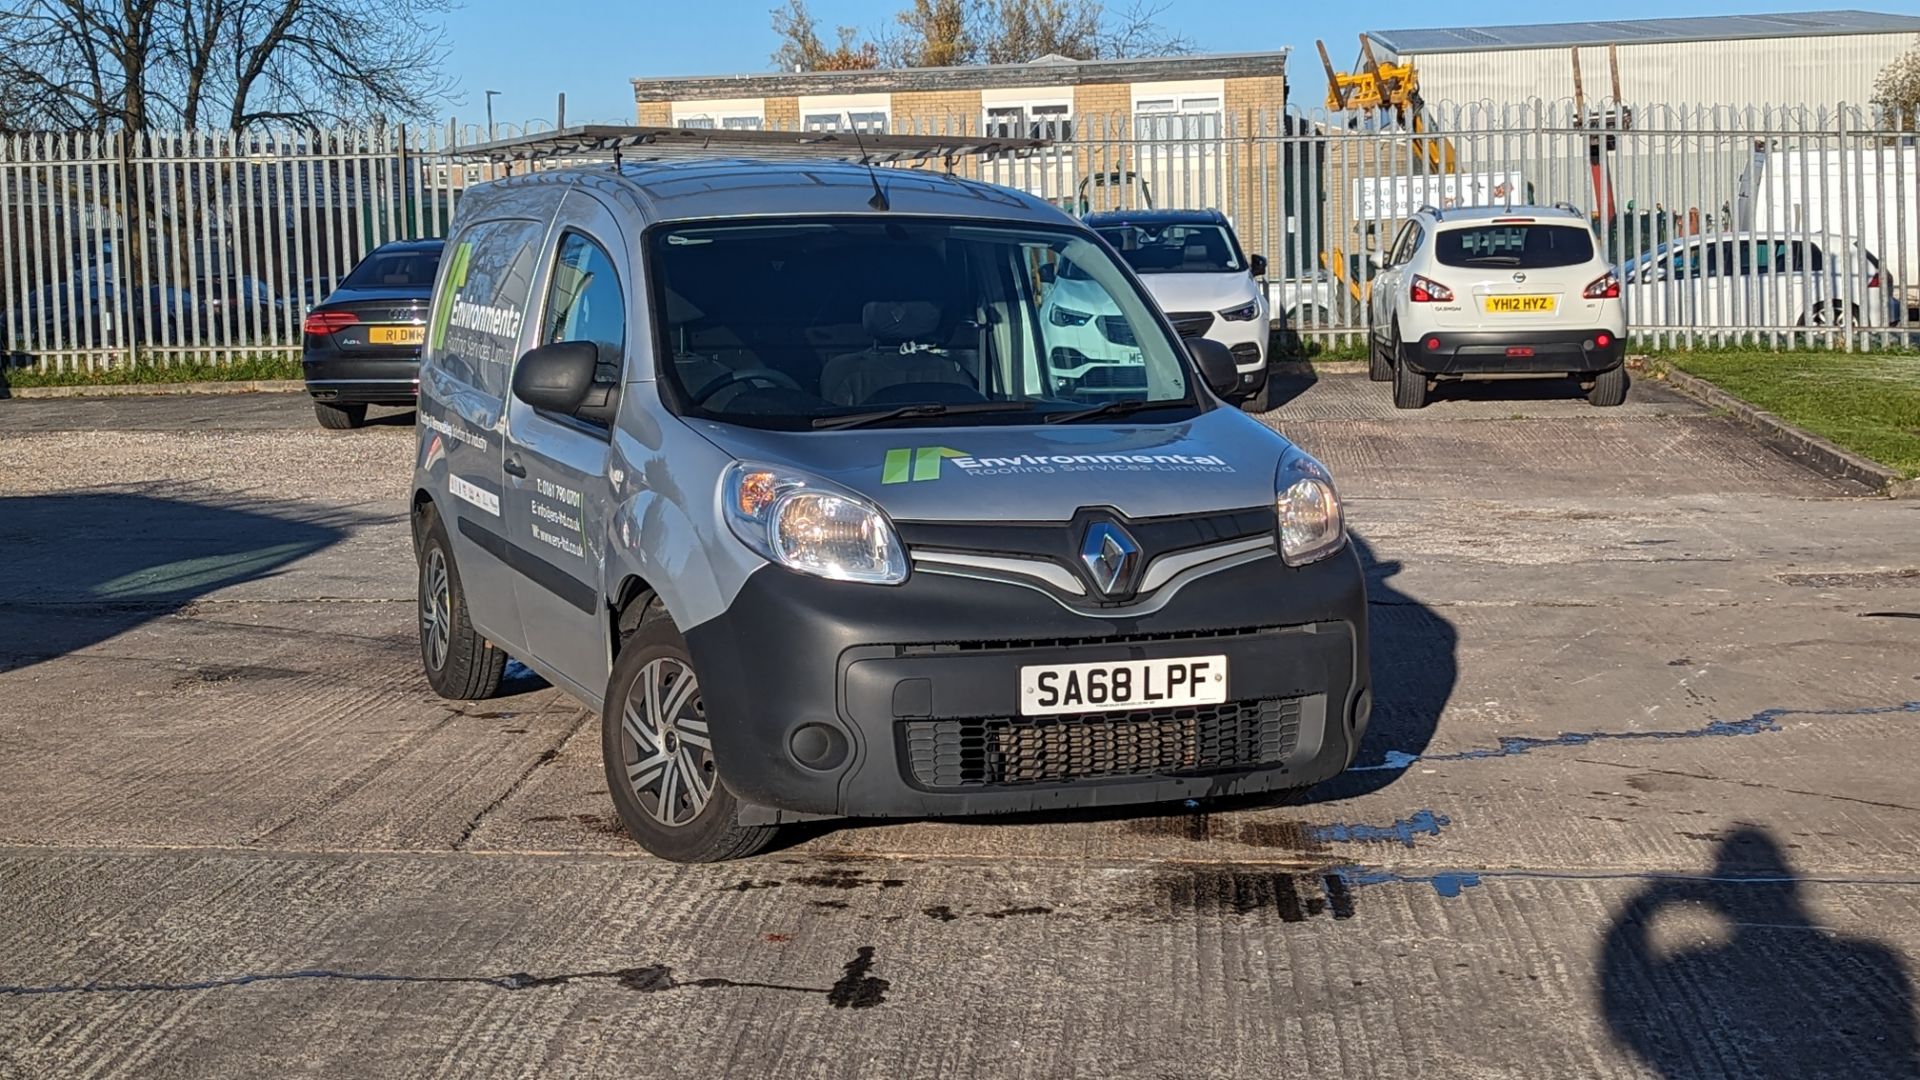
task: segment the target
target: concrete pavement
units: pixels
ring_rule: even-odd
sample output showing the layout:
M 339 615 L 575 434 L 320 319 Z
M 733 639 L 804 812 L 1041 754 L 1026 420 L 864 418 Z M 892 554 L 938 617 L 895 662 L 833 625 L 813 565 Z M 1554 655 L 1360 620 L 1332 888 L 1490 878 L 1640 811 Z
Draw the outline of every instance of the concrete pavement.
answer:
M 457 706 L 435 699 L 418 673 L 404 510 L 410 428 L 319 432 L 299 396 L 0 404 L 0 931 L 0 1076 L 475 1075 L 1054 1076 L 1919 1076 L 1914 995 L 1920 902 L 1920 572 L 1920 506 L 1867 498 L 1767 449 L 1726 420 L 1647 383 L 1615 411 L 1536 385 L 1470 387 L 1415 414 L 1391 410 L 1383 387 L 1341 375 L 1288 383 L 1270 420 L 1334 468 L 1370 564 L 1379 708 L 1358 768 L 1299 805 L 1180 808 L 991 821 L 816 825 L 753 862 L 689 869 L 651 860 L 618 834 L 599 768 L 597 720 L 530 676 L 500 700 Z

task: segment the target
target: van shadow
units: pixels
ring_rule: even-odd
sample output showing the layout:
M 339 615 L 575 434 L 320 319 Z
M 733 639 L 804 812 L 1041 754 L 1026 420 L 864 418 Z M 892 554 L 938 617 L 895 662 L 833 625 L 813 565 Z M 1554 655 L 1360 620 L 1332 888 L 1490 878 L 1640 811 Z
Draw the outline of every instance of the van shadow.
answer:
M 172 613 L 217 590 L 276 575 L 293 562 L 342 540 L 348 531 L 338 514 L 316 514 L 308 507 L 264 508 L 257 502 L 238 508 L 152 494 L 117 491 L 85 491 L 76 493 L 0 497 L 0 667 L 0 672 L 20 669 L 85 648 Z
M 1312 366 L 1306 363 L 1277 362 L 1269 366 L 1269 408 L 1278 408 L 1303 396 L 1314 386 L 1318 378 Z
M 1611 924 L 1600 955 L 1600 997 L 1611 1036 L 1662 1077 L 1733 1076 L 1763 1078 L 1920 1076 L 1920 1027 L 1916 1021 L 1913 983 L 1900 954 L 1877 941 L 1845 936 L 1817 924 L 1805 903 L 1802 884 L 1775 838 L 1764 828 L 1745 824 L 1720 839 L 1714 868 L 1707 877 L 1658 880 L 1629 901 Z M 1720 924 L 1720 932 L 1706 937 L 1692 924 L 1671 949 L 1659 947 L 1654 927 L 1663 916 L 1707 916 Z
M 1458 631 L 1451 621 L 1392 583 L 1403 567 L 1398 560 L 1381 560 L 1365 538 L 1355 533 L 1350 539 L 1361 558 L 1367 580 L 1373 708 L 1369 727 L 1349 770 L 1312 789 L 1309 802 L 1329 802 L 1367 794 L 1389 787 L 1407 771 L 1396 763 L 1424 754 L 1458 682 Z

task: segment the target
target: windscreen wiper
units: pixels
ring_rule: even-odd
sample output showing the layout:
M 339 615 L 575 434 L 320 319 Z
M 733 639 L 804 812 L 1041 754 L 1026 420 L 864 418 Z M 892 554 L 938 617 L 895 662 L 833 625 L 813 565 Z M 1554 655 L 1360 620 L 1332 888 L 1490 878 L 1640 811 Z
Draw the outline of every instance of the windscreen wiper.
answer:
M 816 429 L 840 429 L 876 425 L 899 419 L 978 413 L 1031 410 L 1033 403 L 1022 401 L 986 401 L 959 403 L 921 403 L 904 405 L 895 408 L 814 418 L 810 425 Z
M 1044 417 L 1044 423 L 1064 423 L 1109 416 L 1121 416 L 1148 409 L 1173 407 L 1194 404 L 1189 400 L 1151 400 L 1123 399 L 1108 402 L 1088 409 L 1051 413 Z

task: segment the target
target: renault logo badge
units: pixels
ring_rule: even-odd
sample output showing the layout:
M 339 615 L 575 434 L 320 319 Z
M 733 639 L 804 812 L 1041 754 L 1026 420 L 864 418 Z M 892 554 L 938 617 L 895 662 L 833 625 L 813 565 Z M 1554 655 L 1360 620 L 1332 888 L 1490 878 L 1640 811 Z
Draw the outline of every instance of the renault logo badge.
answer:
M 1112 595 L 1121 589 L 1129 580 L 1140 551 L 1138 543 L 1118 524 L 1111 522 L 1096 522 L 1087 528 L 1081 549 L 1081 558 L 1088 570 L 1092 581 L 1102 594 Z

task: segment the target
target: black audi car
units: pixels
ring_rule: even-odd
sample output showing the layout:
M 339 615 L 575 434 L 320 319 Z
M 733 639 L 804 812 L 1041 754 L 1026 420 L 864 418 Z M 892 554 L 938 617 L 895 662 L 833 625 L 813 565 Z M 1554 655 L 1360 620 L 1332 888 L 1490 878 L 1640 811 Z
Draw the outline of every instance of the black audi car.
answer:
M 321 426 L 335 429 L 355 428 L 364 422 L 369 405 L 415 405 L 418 389 L 418 366 L 436 272 L 445 242 L 440 239 L 392 242 L 379 247 L 366 256 L 330 294 L 307 313 L 303 326 L 303 374 Z

